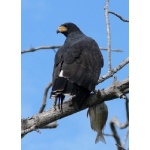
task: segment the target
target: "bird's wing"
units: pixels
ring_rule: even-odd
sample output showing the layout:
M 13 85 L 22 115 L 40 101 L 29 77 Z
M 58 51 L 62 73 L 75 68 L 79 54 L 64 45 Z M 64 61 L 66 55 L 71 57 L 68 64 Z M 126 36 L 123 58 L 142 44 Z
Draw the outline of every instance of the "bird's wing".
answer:
M 74 44 L 64 53 L 63 58 L 63 62 L 61 67 L 63 71 L 63 76 L 73 83 L 75 83 L 80 86 L 87 88 L 90 91 L 94 90 L 96 85 L 101 71 L 101 67 L 103 67 L 103 58 L 102 56 L 99 48 L 95 41 L 90 38 L 85 38 L 80 40 Z
M 58 50 L 55 56 L 54 64 L 53 71 L 53 83 L 55 79 L 56 80 L 58 77 L 60 73 L 62 62 L 63 64 L 63 55 L 66 53 L 67 49 L 65 46 L 61 46 Z

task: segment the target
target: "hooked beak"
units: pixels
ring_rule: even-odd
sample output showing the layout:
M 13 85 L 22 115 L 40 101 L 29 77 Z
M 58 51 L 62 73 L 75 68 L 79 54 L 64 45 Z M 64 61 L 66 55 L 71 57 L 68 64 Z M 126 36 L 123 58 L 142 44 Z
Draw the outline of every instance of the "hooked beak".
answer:
M 64 26 L 60 26 L 60 28 L 59 26 L 56 32 L 58 33 L 56 34 L 60 33 L 68 31 L 66 30 L 68 29 Z

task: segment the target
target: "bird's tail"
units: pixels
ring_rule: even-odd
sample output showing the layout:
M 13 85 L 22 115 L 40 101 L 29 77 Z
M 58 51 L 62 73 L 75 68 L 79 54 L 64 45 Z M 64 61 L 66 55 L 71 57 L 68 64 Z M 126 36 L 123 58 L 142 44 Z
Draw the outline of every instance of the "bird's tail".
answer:
M 89 96 L 90 95 L 90 91 L 84 88 L 81 87 L 77 89 L 76 92 L 75 97 L 73 97 L 73 100 L 72 98 L 74 105 L 75 109 L 80 109 L 83 105 Z
M 55 80 L 53 87 L 52 86 L 52 91 L 50 96 L 51 98 L 54 97 L 58 97 L 58 99 L 59 99 L 63 102 L 64 97 L 61 96 L 63 95 L 67 95 L 65 94 L 69 95 L 68 94 L 74 97 L 72 98 L 74 107 L 76 110 L 80 109 L 90 94 L 90 91 L 82 87 L 77 85 L 77 84 L 70 82 L 67 78 L 59 77 Z
M 100 141 L 101 141 L 106 144 L 105 138 L 104 137 L 102 133 L 103 132 L 99 132 L 98 131 L 97 136 L 95 140 L 95 144 L 99 142 Z

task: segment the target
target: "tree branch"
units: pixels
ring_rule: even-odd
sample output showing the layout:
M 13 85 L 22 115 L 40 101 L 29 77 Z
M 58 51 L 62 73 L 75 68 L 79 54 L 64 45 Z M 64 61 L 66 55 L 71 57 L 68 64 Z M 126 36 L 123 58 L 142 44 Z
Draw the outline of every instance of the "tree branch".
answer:
M 105 7 L 104 6 L 105 16 L 106 25 L 107 35 L 107 41 L 108 55 L 108 72 L 110 72 L 112 68 L 111 61 L 111 40 L 110 25 L 108 12 L 108 8 L 109 0 L 106 0 Z
M 21 54 L 24 54 L 30 52 L 34 52 L 40 50 L 50 50 L 50 49 L 54 50 L 59 48 L 62 46 L 41 46 L 37 47 L 24 50 L 21 51 Z M 110 51 L 115 52 L 124 52 L 122 50 L 118 49 L 113 49 Z M 105 48 L 101 48 L 103 47 L 99 48 L 104 51 L 107 51 L 109 49 Z
M 113 123 L 111 119 L 110 126 L 110 127 L 113 133 L 113 136 L 117 144 L 117 145 L 121 145 L 120 137 L 119 136 L 115 127 L 114 123 Z M 119 150 L 121 150 L 119 146 L 118 149 Z
M 129 101 L 127 96 L 123 94 L 122 97 L 125 97 L 123 98 L 127 101 L 125 101 L 125 105 L 126 115 L 127 121 L 124 123 L 123 124 L 119 122 L 117 118 L 115 117 L 112 118 L 112 121 L 118 128 L 123 129 L 129 126 L 129 104 L 128 106 Z
M 33 52 L 43 49 L 45 50 L 54 49 L 52 50 L 60 48 L 62 46 L 39 46 L 41 47 L 32 48 L 24 50 L 21 51 L 21 55 L 22 54 L 30 52 Z
M 117 67 L 113 69 L 109 72 L 103 76 L 99 78 L 98 83 L 98 84 L 113 76 L 113 75 L 121 69 L 127 64 L 129 63 L 129 58 L 127 58 L 122 62 L 117 66 Z
M 127 150 L 125 149 L 120 145 L 119 144 L 115 144 L 118 148 L 118 150 Z
M 29 130 L 30 128 L 30 132 L 40 128 L 50 123 L 67 116 L 71 115 L 89 107 L 90 106 L 98 104 L 104 101 L 108 101 L 117 98 L 116 94 L 114 91 L 114 84 L 111 85 L 111 86 L 107 88 L 100 91 L 100 95 L 99 93 L 96 94 L 92 93 L 89 97 L 86 102 L 80 110 L 75 110 L 73 106 L 72 101 L 69 100 L 64 102 L 62 107 L 63 111 L 63 112 L 60 111 L 56 109 L 55 111 L 54 108 L 49 109 L 49 110 L 35 115 L 30 118 L 24 119 L 23 120 L 25 121 L 22 121 L 22 136 L 24 136 L 25 131 Z M 117 85 L 121 92 L 125 94 L 129 92 L 129 80 L 128 78 L 124 80 L 120 82 L 121 83 Z
M 127 127 L 128 127 L 129 124 L 128 121 L 122 124 L 122 122 L 121 124 L 115 116 L 114 118 L 113 116 L 112 121 L 118 128 L 123 129 Z
M 44 93 L 42 103 L 42 105 L 39 111 L 39 113 L 43 112 L 44 109 L 46 105 L 46 100 L 48 92 L 52 85 L 52 82 L 50 82 L 46 87 Z
M 122 144 L 122 148 L 123 146 L 124 148 L 127 141 L 129 134 L 129 130 L 127 130 L 124 140 Z
M 127 121 L 129 124 L 129 100 L 127 95 L 125 95 L 125 100 L 126 100 L 125 104 L 126 110 L 126 115 Z
M 124 22 L 129 22 L 129 20 L 123 18 L 123 17 L 116 13 L 111 11 L 108 11 L 108 13 L 112 14 L 118 17 L 118 18 Z
M 110 123 L 110 126 L 113 133 L 113 136 L 117 144 L 116 143 L 118 150 L 126 150 L 124 148 L 126 141 L 128 137 L 128 131 L 127 131 L 125 139 L 123 144 L 121 144 L 120 138 L 115 127 L 115 125 L 121 129 L 123 129 L 129 126 L 129 114 L 128 101 L 129 101 L 127 96 L 123 94 L 120 96 L 123 97 L 126 101 L 125 105 L 126 109 L 126 116 L 127 120 L 126 123 L 122 124 L 120 123 L 116 117 L 113 117 Z

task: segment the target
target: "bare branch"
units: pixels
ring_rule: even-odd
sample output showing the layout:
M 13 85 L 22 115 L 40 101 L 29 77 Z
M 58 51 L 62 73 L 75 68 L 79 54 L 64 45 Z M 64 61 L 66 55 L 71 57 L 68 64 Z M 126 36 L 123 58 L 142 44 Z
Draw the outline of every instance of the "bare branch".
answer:
M 113 133 L 114 134 L 103 134 L 106 136 L 113 136 L 114 138 L 117 143 L 116 145 L 118 146 L 118 150 L 126 150 L 124 148 L 128 138 L 129 130 L 127 130 L 127 132 L 125 136 L 124 140 L 121 147 L 121 144 L 120 139 L 118 135 L 117 134 L 116 136 L 117 132 L 115 128 L 115 125 L 121 129 L 123 129 L 129 126 L 129 114 L 128 101 L 129 101 L 127 96 L 126 95 L 121 97 L 124 97 L 126 100 L 126 115 L 127 119 L 126 123 L 122 124 L 118 121 L 116 117 L 113 117 L 111 121 L 110 126 L 113 126 L 113 128 L 111 128 L 111 129 Z M 113 125 L 111 125 L 112 122 Z
M 122 148 L 123 146 L 124 148 L 127 141 L 129 134 L 129 130 L 127 130 L 124 140 L 122 144 Z
M 121 69 L 127 64 L 129 63 L 129 58 L 127 58 L 122 62 L 117 66 L 117 67 L 113 69 L 109 72 L 103 76 L 99 78 L 98 83 L 98 84 L 113 76 L 113 75 Z
M 126 94 L 125 96 L 125 100 L 126 100 L 125 104 L 126 110 L 126 115 L 127 121 L 129 124 L 129 100 Z
M 108 12 L 108 8 L 109 0 L 106 0 L 105 7 L 104 6 L 105 15 L 106 23 L 107 37 L 107 41 L 108 55 L 108 72 L 110 72 L 112 68 L 111 61 L 111 40 L 110 25 Z
M 117 97 L 113 89 L 114 89 L 114 84 L 111 85 L 111 86 L 107 88 L 100 91 L 100 94 L 96 94 L 92 93 L 89 97 L 86 102 L 80 110 L 76 110 L 74 109 L 72 101 L 65 101 L 63 104 L 63 112 L 60 111 L 56 109 L 55 111 L 54 108 L 49 109 L 49 110 L 35 115 L 30 118 L 24 119 L 24 121 L 22 123 L 22 130 L 30 129 L 30 132 L 35 130 L 34 124 L 35 126 L 36 124 L 36 129 L 38 129 L 50 123 L 62 118 L 73 114 L 89 107 L 90 106 L 98 104 L 104 101 L 108 101 L 117 98 Z M 129 92 L 127 89 L 129 88 L 129 80 L 128 78 L 120 82 L 120 84 L 118 84 L 118 88 L 125 94 Z M 126 91 L 125 93 L 123 92 Z
M 122 50 L 118 49 L 111 49 L 111 52 L 124 52 Z M 100 46 L 100 50 L 107 51 L 108 51 L 108 48 L 101 48 Z
M 54 49 L 52 50 L 62 47 L 60 46 L 39 46 L 41 47 L 32 48 L 24 50 L 21 51 L 21 54 L 24 54 L 25 53 L 37 51 L 43 49 L 47 50 L 52 49 Z
M 110 123 L 111 129 L 113 133 L 113 136 L 115 140 L 117 143 L 116 145 L 118 146 L 118 150 L 126 150 L 122 147 L 124 147 L 128 137 L 128 131 L 127 131 L 125 139 L 123 144 L 121 146 L 120 138 L 117 133 L 115 126 L 115 125 L 121 129 L 123 129 L 129 126 L 129 114 L 128 101 L 129 101 L 127 96 L 123 94 L 122 93 L 122 98 L 123 96 L 126 100 L 125 107 L 126 105 L 126 115 L 127 119 L 126 123 L 122 124 L 120 123 L 116 117 L 113 117 Z M 117 80 L 114 84 L 115 84 L 115 87 L 118 83 L 118 82 Z
M 109 11 L 107 12 L 116 16 L 124 22 L 129 22 L 129 20 L 123 18 L 123 17 L 116 13 L 111 11 Z
M 24 50 L 21 51 L 21 54 L 24 54 L 30 52 L 34 52 L 40 50 L 50 50 L 50 49 L 54 50 L 59 48 L 62 46 L 41 46 L 37 47 Z M 115 52 L 124 52 L 122 50 L 118 49 L 113 49 L 110 51 Z M 105 51 L 109 50 L 106 48 L 102 48 L 102 47 L 100 49 Z
M 113 136 L 113 134 L 111 134 L 103 133 L 104 136 Z
M 120 145 L 119 144 L 115 144 L 118 148 L 118 150 L 127 150 L 125 149 Z
M 123 98 L 126 100 L 125 107 L 126 105 L 126 115 L 127 119 L 126 123 L 122 124 L 120 123 L 116 117 L 114 117 L 111 119 L 110 126 L 113 133 L 113 136 L 117 144 L 116 143 L 118 150 L 126 150 L 123 148 L 126 142 L 128 135 L 126 135 L 123 146 L 122 144 L 121 144 L 119 135 L 117 133 L 117 129 L 116 131 L 115 125 L 121 129 L 123 129 L 129 126 L 129 114 L 128 101 L 128 97 L 124 94 L 120 90 L 118 87 L 118 85 L 119 81 L 118 83 L 116 76 L 114 79 L 114 91 L 118 97 Z
M 43 112 L 44 109 L 46 105 L 46 101 L 47 95 L 49 90 L 52 85 L 52 82 L 50 82 L 46 87 L 44 93 L 42 103 L 42 105 L 39 111 L 39 113 Z
M 127 127 L 128 127 L 129 124 L 128 121 L 122 124 L 122 122 L 121 124 L 115 116 L 114 118 L 113 116 L 112 121 L 118 128 L 123 129 Z
M 124 96 L 122 97 L 124 97 L 126 101 L 125 102 L 126 115 L 127 121 L 123 124 L 121 124 L 116 117 L 113 117 L 111 121 L 118 127 L 121 129 L 123 129 L 129 126 L 129 106 L 128 105 L 129 101 L 127 96 L 123 94 Z M 121 97 L 120 96 L 120 98 L 121 98 Z
M 116 142 L 118 147 L 118 150 L 122 150 L 118 145 L 122 145 L 121 144 L 120 138 L 115 127 L 114 123 L 111 121 L 110 123 L 110 127 L 113 133 L 113 136 Z

